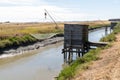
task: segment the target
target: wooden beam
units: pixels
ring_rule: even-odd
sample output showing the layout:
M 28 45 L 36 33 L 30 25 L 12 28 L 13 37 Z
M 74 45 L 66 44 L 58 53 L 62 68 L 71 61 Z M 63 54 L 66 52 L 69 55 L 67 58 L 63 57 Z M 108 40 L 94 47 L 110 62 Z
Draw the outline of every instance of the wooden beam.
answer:
M 100 47 L 105 46 L 109 44 L 108 42 L 88 42 L 89 45 L 92 46 Z

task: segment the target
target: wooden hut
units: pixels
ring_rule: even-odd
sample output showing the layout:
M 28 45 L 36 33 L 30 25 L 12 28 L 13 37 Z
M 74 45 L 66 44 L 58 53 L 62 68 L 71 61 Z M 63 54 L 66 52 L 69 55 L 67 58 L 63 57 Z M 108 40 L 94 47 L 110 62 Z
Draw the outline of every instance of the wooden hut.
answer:
M 74 24 L 65 24 L 64 31 L 64 46 L 65 48 L 70 47 L 80 46 L 82 44 L 88 42 L 88 25 Z
M 79 58 L 81 55 L 85 55 L 83 54 L 88 51 L 88 43 L 87 45 L 88 41 L 88 25 L 78 24 L 65 24 L 64 27 L 64 47 L 63 51 L 64 55 L 64 60 L 67 61 L 65 60 L 71 61 L 72 59 L 73 52 L 74 54 L 75 52 L 78 56 Z

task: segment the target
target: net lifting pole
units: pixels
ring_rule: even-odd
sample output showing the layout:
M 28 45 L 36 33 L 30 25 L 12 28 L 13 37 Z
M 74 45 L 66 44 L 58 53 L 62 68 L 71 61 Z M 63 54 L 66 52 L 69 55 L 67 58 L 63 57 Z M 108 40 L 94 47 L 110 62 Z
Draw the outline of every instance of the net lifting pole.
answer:
M 45 11 L 45 19 L 47 15 L 48 13 L 48 15 L 52 20 L 55 24 L 55 26 L 56 24 L 55 29 L 58 29 L 58 24 L 56 22 L 49 13 L 46 9 L 44 9 Z

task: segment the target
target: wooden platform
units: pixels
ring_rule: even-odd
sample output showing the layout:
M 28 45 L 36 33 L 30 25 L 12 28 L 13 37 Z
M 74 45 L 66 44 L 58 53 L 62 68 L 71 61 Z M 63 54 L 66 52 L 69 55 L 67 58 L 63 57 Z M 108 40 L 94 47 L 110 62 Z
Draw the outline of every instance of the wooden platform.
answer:
M 89 42 L 87 43 L 91 46 L 100 47 L 108 45 L 108 42 Z

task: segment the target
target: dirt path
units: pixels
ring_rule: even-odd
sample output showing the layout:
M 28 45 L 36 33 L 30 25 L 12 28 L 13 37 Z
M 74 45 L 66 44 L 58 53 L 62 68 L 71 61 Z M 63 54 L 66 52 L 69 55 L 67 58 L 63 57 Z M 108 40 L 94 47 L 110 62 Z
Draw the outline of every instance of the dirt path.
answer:
M 88 70 L 85 71 L 81 73 L 76 76 L 75 77 L 73 80 L 120 80 L 120 34 L 119 34 L 116 36 L 117 38 L 116 42 L 114 42 L 112 47 L 108 49 L 103 50 L 100 55 L 100 60 L 95 61 L 89 66 Z

